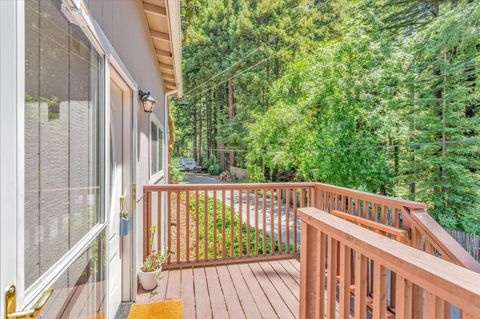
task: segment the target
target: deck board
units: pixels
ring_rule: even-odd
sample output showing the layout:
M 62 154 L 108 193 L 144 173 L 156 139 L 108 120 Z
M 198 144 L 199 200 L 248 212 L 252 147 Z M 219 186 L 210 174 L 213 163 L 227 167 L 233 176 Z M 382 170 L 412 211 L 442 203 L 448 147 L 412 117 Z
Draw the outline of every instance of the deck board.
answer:
M 181 298 L 183 302 L 183 309 L 182 313 L 184 318 L 195 318 L 195 297 L 194 290 L 193 273 L 193 269 L 183 269 L 181 277 L 182 282 L 181 283 Z
M 268 277 L 263 271 L 262 267 L 257 263 L 251 263 L 250 266 L 256 277 L 265 294 L 269 299 L 279 319 L 280 318 L 295 318 L 294 314 L 291 313 L 288 307 L 282 299 L 271 282 Z
M 219 281 L 217 273 L 215 267 L 209 267 L 205 269 L 210 297 L 211 306 L 214 319 L 215 318 L 228 318 L 228 313 L 222 290 Z
M 296 279 L 299 275 L 299 263 L 293 263 L 288 260 L 281 260 L 260 263 L 254 262 L 250 263 L 205 267 L 190 269 L 164 271 L 158 286 L 151 293 L 138 289 L 137 303 L 152 303 L 164 300 L 183 299 L 183 318 L 232 318 L 236 319 L 253 318 L 299 318 L 298 307 L 299 284 Z
M 277 274 L 288 288 L 298 301 L 299 299 L 299 284 L 285 269 L 281 264 L 271 262 L 273 263 L 270 263 L 271 267 L 275 270 Z
M 234 285 L 238 295 L 244 312 L 247 318 L 261 318 L 260 312 L 258 309 L 254 299 L 248 288 L 240 271 L 237 264 L 227 266 Z
M 292 314 L 299 314 L 299 303 L 298 301 L 287 286 L 285 284 L 272 267 L 269 262 L 261 262 L 260 265 L 279 294 L 285 303 L 288 307 Z
M 260 312 L 264 318 L 273 318 L 277 317 L 277 316 L 267 297 L 263 291 L 249 265 L 247 264 L 240 264 L 239 268 L 247 284 L 247 285 L 253 296 L 257 306 Z
M 210 301 L 210 296 L 208 292 L 208 287 L 205 274 L 205 268 L 196 268 L 194 270 L 195 301 L 196 309 L 196 314 L 197 318 L 212 318 L 212 315 Z

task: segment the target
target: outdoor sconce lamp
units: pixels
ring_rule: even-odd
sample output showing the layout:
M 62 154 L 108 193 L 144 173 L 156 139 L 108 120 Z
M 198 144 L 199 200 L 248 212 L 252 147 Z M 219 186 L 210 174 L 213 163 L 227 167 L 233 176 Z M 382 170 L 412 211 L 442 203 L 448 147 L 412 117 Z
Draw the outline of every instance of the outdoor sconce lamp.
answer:
M 151 96 L 150 92 L 144 92 L 141 90 L 139 90 L 139 96 L 141 101 L 143 105 L 144 111 L 147 113 L 152 113 L 156 103 L 156 100 Z

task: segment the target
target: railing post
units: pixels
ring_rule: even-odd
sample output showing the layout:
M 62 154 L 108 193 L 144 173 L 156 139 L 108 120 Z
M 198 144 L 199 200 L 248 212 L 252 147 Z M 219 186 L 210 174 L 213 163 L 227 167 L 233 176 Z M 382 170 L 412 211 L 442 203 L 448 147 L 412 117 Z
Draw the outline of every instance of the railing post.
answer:
M 300 318 L 304 319 L 313 318 L 324 318 L 325 306 L 323 302 L 318 302 L 318 300 L 324 300 L 325 296 L 325 246 L 326 236 L 323 236 L 320 231 L 302 221 L 301 224 L 301 232 L 300 285 Z
M 143 259 L 144 261 L 149 253 L 149 242 L 148 244 L 149 238 L 149 230 L 151 221 L 150 218 L 150 193 L 151 192 L 148 191 L 144 192 L 143 201 L 143 255 Z

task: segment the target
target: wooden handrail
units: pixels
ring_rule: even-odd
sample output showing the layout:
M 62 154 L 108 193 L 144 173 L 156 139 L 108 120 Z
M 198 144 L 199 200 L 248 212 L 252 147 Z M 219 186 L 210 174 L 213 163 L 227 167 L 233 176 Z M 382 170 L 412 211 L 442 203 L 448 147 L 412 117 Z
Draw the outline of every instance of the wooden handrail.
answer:
M 412 209 L 426 209 L 426 204 L 419 202 L 406 200 L 392 197 L 380 195 L 346 188 L 327 184 L 321 183 L 315 183 L 316 189 L 337 194 L 343 195 L 357 199 L 364 200 L 377 203 L 377 204 L 394 207 L 408 207 Z
M 393 236 L 397 241 L 404 243 L 408 243 L 408 231 L 406 230 L 390 226 L 380 223 L 364 218 L 353 215 L 335 210 L 331 211 L 333 215 L 352 222 L 364 227 L 370 228 L 376 232 L 379 232 L 385 235 L 389 234 Z
M 480 264 L 442 227 L 425 211 L 412 211 L 410 214 L 420 231 L 421 231 L 427 235 L 436 247 L 437 247 L 447 255 L 449 260 L 456 264 L 460 265 L 473 271 L 480 273 Z
M 385 225 L 406 230 L 410 234 L 408 243 L 413 247 L 439 256 L 444 259 L 480 273 L 480 264 L 427 213 L 425 204 L 418 202 L 388 197 L 321 183 L 315 183 L 315 207 L 330 213 L 335 210 Z
M 188 191 L 221 190 L 237 190 L 268 189 L 303 188 L 313 188 L 316 184 L 312 182 L 289 182 L 287 183 L 247 183 L 203 184 L 180 184 L 158 185 L 145 185 L 143 190 L 150 191 L 183 191 L 190 190 Z
M 372 298 L 372 308 L 373 318 L 385 318 L 387 314 L 388 300 L 387 295 L 396 296 L 395 318 L 411 318 L 416 308 L 422 310 L 427 318 L 441 318 L 445 312 L 449 311 L 449 304 L 453 304 L 462 310 L 465 317 L 480 318 L 480 274 L 438 258 L 358 226 L 315 208 L 300 208 L 302 242 L 301 249 L 301 287 L 300 298 L 301 318 L 323 318 L 325 313 L 330 314 L 336 307 L 337 274 L 340 278 L 338 286 L 340 317 L 350 315 L 350 285 L 354 281 L 354 306 L 356 318 L 366 318 L 366 303 L 368 298 Z M 387 272 L 396 273 L 397 279 L 395 287 L 387 286 Z M 414 298 L 416 286 L 425 289 L 425 297 Z M 368 292 L 370 279 L 373 291 Z M 327 291 L 323 290 L 326 285 Z

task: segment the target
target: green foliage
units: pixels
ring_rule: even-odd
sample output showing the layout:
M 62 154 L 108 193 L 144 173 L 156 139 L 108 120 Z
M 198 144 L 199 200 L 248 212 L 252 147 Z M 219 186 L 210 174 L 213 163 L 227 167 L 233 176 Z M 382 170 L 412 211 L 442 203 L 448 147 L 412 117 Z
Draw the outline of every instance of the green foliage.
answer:
M 216 175 L 220 174 L 220 166 L 216 157 L 216 156 L 213 155 L 208 159 L 207 164 L 208 173 L 212 175 Z
M 175 182 L 178 183 L 182 183 L 185 179 L 185 173 L 184 171 L 180 169 L 180 162 L 179 158 L 172 158 L 171 162 L 170 173 L 170 179 Z
M 204 250 L 205 236 L 207 236 L 208 248 L 208 258 L 213 258 L 214 254 L 214 244 L 213 242 L 214 232 L 216 232 L 217 242 L 217 254 L 221 253 L 223 243 L 222 230 L 223 226 L 222 211 L 222 203 L 220 199 L 215 201 L 212 197 L 208 197 L 207 204 L 207 219 L 205 220 L 205 197 L 200 195 L 198 204 L 199 236 L 200 241 L 199 246 L 200 259 L 204 259 Z M 225 242 L 226 256 L 231 257 L 240 257 L 240 241 L 239 237 L 240 221 L 238 212 L 232 213 L 230 207 L 225 207 Z M 260 228 L 258 231 L 259 248 L 259 254 L 263 254 L 263 241 L 265 235 L 266 245 L 266 253 L 271 254 L 271 236 L 263 232 Z M 247 251 L 247 226 L 244 220 L 242 226 L 242 256 L 246 255 Z M 196 200 L 195 195 L 191 195 L 190 200 L 190 208 L 191 220 L 196 220 Z M 250 240 L 250 252 L 255 251 L 255 228 L 251 226 L 249 230 Z M 278 241 L 274 240 L 274 252 L 278 252 Z M 282 242 L 282 249 L 286 252 L 286 245 Z M 234 252 L 231 256 L 231 247 L 233 246 Z M 205 222 L 207 225 L 207 233 L 205 233 Z M 230 237 L 233 231 L 233 243 Z M 215 217 L 214 206 L 216 206 L 216 215 Z M 291 246 L 289 251 L 293 251 L 293 246 Z
M 156 230 L 156 226 L 151 226 L 149 230 L 149 244 L 151 253 L 147 256 L 142 266 L 141 270 L 144 272 L 153 272 L 159 270 L 164 262 L 168 259 L 166 255 L 161 253 L 162 252 L 154 251 L 153 248 L 153 242 Z
M 226 149 L 236 149 L 236 165 L 246 167 L 252 181 L 296 179 L 317 181 L 425 202 L 432 216 L 444 226 L 480 233 L 480 148 L 479 144 L 480 112 L 480 1 L 414 0 L 410 1 L 394 0 L 322 1 L 313 6 L 304 1 L 215 0 L 195 2 L 195 14 L 189 21 L 189 39 L 185 44 L 185 80 L 194 92 L 178 102 L 185 106 L 175 114 L 188 127 L 203 122 L 202 131 L 184 131 L 188 141 L 192 141 L 192 134 L 203 138 L 202 151 L 205 156 L 213 156 L 214 142 L 223 142 Z M 229 119 L 226 80 L 233 75 L 234 84 L 235 116 Z M 297 17 L 303 15 L 304 19 L 293 27 Z M 250 55 L 254 48 L 261 48 Z

